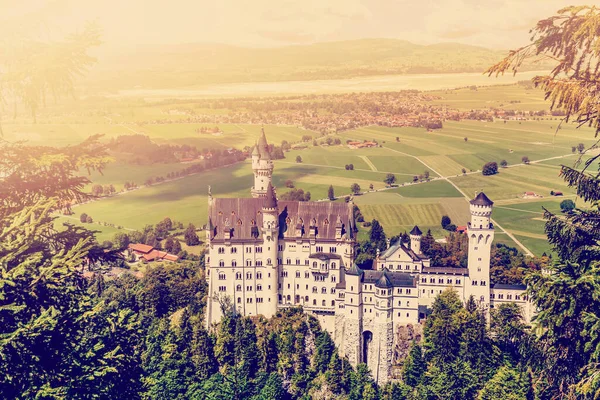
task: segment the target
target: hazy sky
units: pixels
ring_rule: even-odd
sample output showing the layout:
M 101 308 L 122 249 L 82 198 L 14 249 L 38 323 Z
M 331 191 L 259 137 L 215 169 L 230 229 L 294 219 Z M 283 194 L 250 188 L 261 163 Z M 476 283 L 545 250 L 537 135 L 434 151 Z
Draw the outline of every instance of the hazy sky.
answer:
M 529 39 L 528 31 L 540 19 L 553 14 L 560 8 L 575 3 L 565 0 L 216 0 L 212 1 L 202 0 L 0 0 L 0 25 L 3 31 L 9 29 L 40 33 L 72 31 L 87 21 L 96 21 L 103 29 L 103 37 L 106 45 L 211 42 L 248 46 L 272 46 L 364 38 L 396 38 L 424 44 L 448 41 L 506 49 L 526 43 Z M 584 4 L 599 3 L 587 0 Z

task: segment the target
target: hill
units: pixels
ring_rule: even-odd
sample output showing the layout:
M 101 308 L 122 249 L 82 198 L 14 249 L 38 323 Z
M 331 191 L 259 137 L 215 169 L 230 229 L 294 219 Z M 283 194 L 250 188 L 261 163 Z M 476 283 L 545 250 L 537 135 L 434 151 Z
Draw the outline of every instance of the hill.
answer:
M 420 45 L 397 39 L 364 39 L 350 41 L 332 42 L 269 48 L 247 48 L 216 44 L 195 44 L 139 46 L 134 49 L 125 48 L 98 56 L 99 62 L 85 82 L 88 86 L 106 89 L 142 88 L 169 88 L 219 83 L 291 81 L 338 79 L 378 75 L 481 72 L 504 56 L 506 52 L 455 43 L 445 43 L 430 45 Z M 544 66 L 536 65 L 530 67 L 538 70 Z

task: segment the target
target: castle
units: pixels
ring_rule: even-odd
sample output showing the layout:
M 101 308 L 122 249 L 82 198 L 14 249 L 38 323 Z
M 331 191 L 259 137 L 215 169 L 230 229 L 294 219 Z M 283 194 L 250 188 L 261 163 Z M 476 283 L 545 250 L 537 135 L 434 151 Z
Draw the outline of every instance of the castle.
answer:
M 430 265 L 430 259 L 421 253 L 422 233 L 416 225 L 410 233 L 410 243 L 395 242 L 377 254 L 371 270 L 361 270 L 354 264 L 356 232 L 352 203 L 279 201 L 272 183 L 273 166 L 264 130 L 252 154 L 254 181 L 250 198 L 214 198 L 209 193 L 208 222 L 206 229 L 206 240 L 209 251 L 206 261 L 209 292 L 206 317 L 208 325 L 221 321 L 221 300 L 227 298 L 238 312 L 247 316 L 257 315 L 272 316 L 281 308 L 302 306 L 304 311 L 315 316 L 330 334 L 342 355 L 347 357 L 352 364 L 367 363 L 378 383 L 386 382 L 391 374 L 394 341 L 399 327 L 418 323 L 426 317 L 436 296 L 449 287 L 457 291 L 464 302 L 471 296 L 487 310 L 505 302 L 514 302 L 520 305 L 526 320 L 530 319 L 532 310 L 522 285 L 490 285 L 490 261 L 494 230 L 491 220 L 493 203 L 482 191 L 470 203 L 471 220 L 468 226 L 468 268 L 438 267 Z

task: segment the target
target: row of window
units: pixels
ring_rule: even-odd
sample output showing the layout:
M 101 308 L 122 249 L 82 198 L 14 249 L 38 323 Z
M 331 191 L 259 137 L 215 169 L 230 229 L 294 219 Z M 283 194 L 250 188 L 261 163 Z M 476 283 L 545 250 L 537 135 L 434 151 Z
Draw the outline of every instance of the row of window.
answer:
M 402 265 L 398 264 L 395 268 L 397 270 L 403 270 Z M 409 271 L 411 268 L 411 266 L 409 265 L 405 265 L 403 269 Z M 386 266 L 389 268 L 387 269 L 393 270 L 394 268 L 394 266 L 390 264 L 390 265 Z M 418 265 L 414 265 L 413 268 L 414 271 L 418 271 Z
M 522 300 L 526 301 L 528 300 L 528 296 L 527 295 L 523 295 L 523 296 L 516 294 L 518 295 L 514 295 L 514 299 L 518 301 Z M 513 295 L 511 294 L 507 294 L 506 297 L 507 300 L 511 300 L 513 299 Z M 504 294 L 498 294 L 498 299 L 503 300 L 504 298 Z M 493 299 L 497 298 L 496 297 L 496 295 L 492 293 L 490 296 Z
M 452 284 L 454 279 L 450 278 L 446 278 L 446 284 Z M 435 284 L 436 283 L 436 279 L 434 278 L 429 278 L 429 283 Z M 437 283 L 440 284 L 444 284 L 444 279 L 439 277 Z M 423 277 L 421 279 L 421 283 L 427 283 L 427 278 Z M 456 284 L 461 284 L 461 279 L 456 279 L 454 282 Z
M 246 298 L 246 302 L 247 304 L 251 304 L 253 303 L 253 299 L 251 298 Z M 264 303 L 263 298 L 256 298 L 256 303 Z M 237 303 L 240 304 L 242 303 L 242 298 L 240 297 L 237 298 Z M 269 301 L 270 303 L 270 298 Z
M 486 281 L 480 281 L 479 284 L 479 286 L 487 286 Z M 478 281 L 472 281 L 472 285 L 474 286 L 478 286 Z
M 302 300 L 306 305 L 310 304 L 310 300 L 308 295 L 303 298 L 297 294 L 295 297 L 294 295 L 294 304 L 299 304 Z M 287 301 L 289 304 L 291 301 L 291 295 L 284 296 L 280 295 L 279 296 L 279 301 L 282 302 Z M 321 302 L 321 306 L 325 307 L 327 306 L 327 302 L 326 300 L 322 300 Z M 312 304 L 313 306 L 317 306 L 317 299 L 313 299 Z M 335 307 L 335 300 L 331 300 L 330 305 L 331 303 L 331 307 Z

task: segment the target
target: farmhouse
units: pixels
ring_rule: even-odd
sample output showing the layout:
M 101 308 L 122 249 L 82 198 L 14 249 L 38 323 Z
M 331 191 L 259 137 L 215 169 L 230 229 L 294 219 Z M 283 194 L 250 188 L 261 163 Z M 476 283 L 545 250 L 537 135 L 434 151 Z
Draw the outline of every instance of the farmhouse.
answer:
M 170 254 L 164 251 L 158 250 L 151 246 L 143 244 L 135 243 L 128 246 L 129 253 L 133 255 L 137 260 L 143 260 L 147 262 L 158 261 L 170 261 L 174 262 L 178 260 L 178 256 Z
M 208 291 L 206 322 L 209 327 L 221 320 L 223 304 L 230 304 L 239 314 L 273 316 L 281 309 L 300 306 L 318 319 L 334 340 L 342 356 L 347 357 L 352 364 L 367 363 L 378 383 L 386 382 L 391 375 L 396 332 L 410 324 L 418 324 L 425 319 L 436 296 L 448 288 L 454 289 L 465 302 L 471 297 L 487 311 L 504 302 L 514 302 L 520 306 L 526 319 L 531 318 L 531 304 L 526 296 L 524 287 L 511 285 L 492 285 L 490 279 L 491 248 L 495 231 L 491 219 L 493 203 L 482 191 L 470 203 L 471 222 L 465 227 L 469 240 L 467 268 L 433 267 L 429 258 L 421 252 L 422 231 L 416 226 L 411 230 L 408 244 L 399 240 L 378 251 L 371 270 L 362 270 L 354 264 L 356 232 L 352 203 L 279 201 L 272 183 L 273 164 L 264 131 L 252 153 L 253 185 L 250 198 L 213 198 L 209 190 L 206 238 L 209 253 L 206 259 Z

